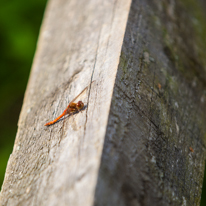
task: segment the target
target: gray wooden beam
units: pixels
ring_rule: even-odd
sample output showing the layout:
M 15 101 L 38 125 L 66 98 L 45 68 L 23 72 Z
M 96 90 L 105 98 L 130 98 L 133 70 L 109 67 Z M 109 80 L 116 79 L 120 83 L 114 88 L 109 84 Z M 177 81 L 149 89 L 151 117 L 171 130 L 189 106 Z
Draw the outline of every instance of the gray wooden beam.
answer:
M 204 52 L 206 48 L 204 31 L 206 30 L 204 13 L 199 3 L 195 1 L 188 3 L 184 1 L 148 0 L 144 1 L 136 0 L 131 1 L 125 0 L 104 1 L 98 0 L 79 1 L 71 0 L 51 0 L 48 5 L 44 20 L 32 69 L 18 125 L 18 130 L 13 152 L 9 160 L 0 196 L 0 205 L 69 205 L 75 206 L 100 205 L 136 206 L 199 205 L 204 171 L 206 126 L 206 63 Z M 83 90 L 87 85 L 88 89 L 79 97 L 86 105 L 84 109 L 48 127 L 44 127 L 45 123 L 54 119 L 62 113 L 70 101 Z

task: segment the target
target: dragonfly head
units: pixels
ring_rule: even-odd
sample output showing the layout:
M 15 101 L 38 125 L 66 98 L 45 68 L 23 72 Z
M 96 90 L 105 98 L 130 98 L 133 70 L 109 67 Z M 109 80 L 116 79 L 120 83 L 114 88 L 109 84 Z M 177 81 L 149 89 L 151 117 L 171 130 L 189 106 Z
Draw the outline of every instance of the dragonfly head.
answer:
M 82 101 L 78 101 L 76 105 L 77 109 L 80 110 L 84 107 L 84 103 Z

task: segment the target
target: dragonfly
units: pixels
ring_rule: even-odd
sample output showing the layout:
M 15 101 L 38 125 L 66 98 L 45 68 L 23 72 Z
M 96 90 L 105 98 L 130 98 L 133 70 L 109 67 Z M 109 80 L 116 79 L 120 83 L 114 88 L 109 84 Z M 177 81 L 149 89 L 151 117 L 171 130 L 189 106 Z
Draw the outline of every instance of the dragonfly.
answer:
M 81 101 L 76 102 L 78 103 L 74 103 L 75 100 L 90 86 L 95 80 L 93 81 L 78 94 L 68 105 L 66 109 L 64 110 L 62 114 L 52 121 L 49 122 L 44 125 L 45 126 L 49 126 L 55 123 L 64 116 L 68 114 L 69 114 L 69 115 L 74 113 L 77 112 L 78 112 L 84 108 L 84 103 Z

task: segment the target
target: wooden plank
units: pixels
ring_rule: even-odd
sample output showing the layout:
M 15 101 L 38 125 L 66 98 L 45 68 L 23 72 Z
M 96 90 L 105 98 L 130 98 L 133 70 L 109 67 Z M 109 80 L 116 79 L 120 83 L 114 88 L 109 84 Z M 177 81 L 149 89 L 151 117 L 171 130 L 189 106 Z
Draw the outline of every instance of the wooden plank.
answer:
M 5 205 L 105 205 L 131 206 L 135 205 L 158 206 L 176 205 L 189 206 L 199 205 L 204 169 L 205 154 L 206 120 L 206 61 L 204 57 L 206 49 L 205 36 L 205 16 L 199 2 L 191 0 L 188 4 L 183 1 L 168 1 L 133 0 L 99 1 L 101 0 L 80 1 L 52 0 L 49 4 L 45 17 L 35 58 L 19 122 L 19 127 L 13 152 L 8 163 L 6 174 L 0 197 L 0 204 Z M 47 122 L 54 119 L 61 114 L 71 100 L 84 88 L 94 80 L 96 80 L 80 98 L 86 105 L 85 109 L 49 127 L 42 126 Z
M 179 1 L 149 1 L 134 0 L 132 4 L 125 34 L 112 102 L 97 185 L 95 195 L 96 205 L 141 206 L 198 206 L 200 202 L 205 160 L 206 116 L 206 68 L 205 53 L 206 49 L 205 38 L 205 17 L 199 18 L 204 12 L 196 1 L 187 4 Z
M 1 193 L 1 205 L 92 205 L 103 145 L 113 89 L 116 74 L 127 20 L 131 1 L 125 0 L 108 0 L 104 1 L 96 0 L 81 1 L 71 0 L 51 0 L 48 6 L 41 31 L 38 47 L 34 61 L 18 125 L 18 131 L 13 152 L 10 157 L 7 168 L 4 182 Z M 67 106 L 69 101 L 75 97 L 83 88 L 90 84 L 91 80 L 96 80 L 82 98 L 86 105 L 85 110 L 49 127 L 45 127 L 44 124 L 60 115 Z

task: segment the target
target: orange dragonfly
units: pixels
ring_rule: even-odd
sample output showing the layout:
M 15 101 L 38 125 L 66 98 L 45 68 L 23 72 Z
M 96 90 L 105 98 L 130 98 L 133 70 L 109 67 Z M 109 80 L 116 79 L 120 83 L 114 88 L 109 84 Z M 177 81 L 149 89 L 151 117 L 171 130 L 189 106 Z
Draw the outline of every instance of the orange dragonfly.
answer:
M 78 101 L 77 103 L 74 103 L 75 100 L 90 86 L 95 80 L 91 82 L 90 85 L 89 85 L 82 90 L 69 104 L 67 107 L 60 116 L 56 118 L 56 119 L 45 124 L 44 126 L 49 126 L 57 122 L 59 119 L 68 114 L 70 114 L 80 111 L 82 108 L 83 110 L 84 104 L 82 101 Z

